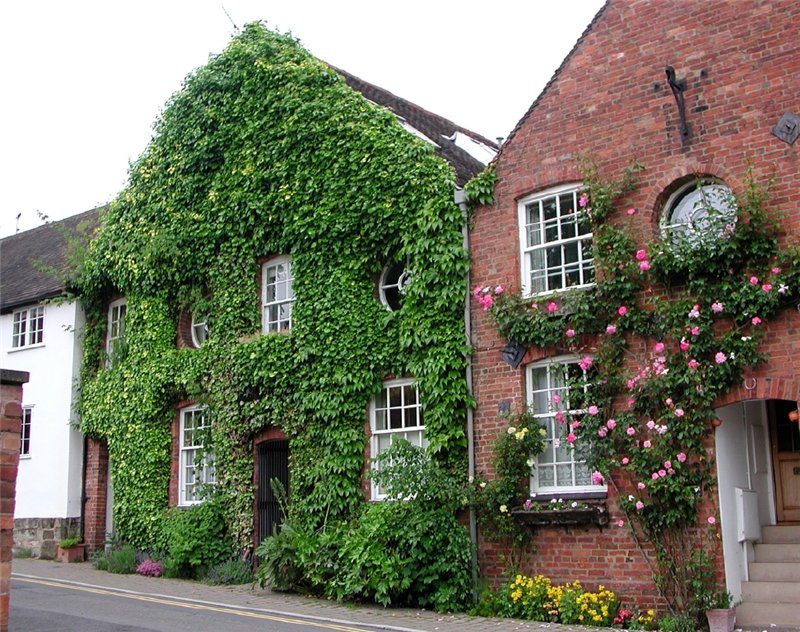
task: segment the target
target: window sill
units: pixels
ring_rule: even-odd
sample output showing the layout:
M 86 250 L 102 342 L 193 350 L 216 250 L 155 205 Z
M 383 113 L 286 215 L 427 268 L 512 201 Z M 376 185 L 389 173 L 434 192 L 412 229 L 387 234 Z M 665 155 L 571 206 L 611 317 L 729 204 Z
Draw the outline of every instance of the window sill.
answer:
M 521 508 L 514 509 L 510 512 L 518 522 L 530 528 L 553 526 L 569 527 L 574 526 L 589 526 L 594 525 L 601 528 L 607 525 L 610 519 L 605 503 L 592 504 L 587 507 L 554 509 L 547 509 L 545 505 L 528 510 Z
M 19 347 L 8 349 L 7 353 L 14 353 L 24 351 L 30 349 L 41 348 L 45 347 L 45 343 L 38 343 L 31 345 L 26 345 Z
M 32 458 L 30 454 L 21 454 L 19 455 L 19 459 L 20 461 L 27 460 L 31 460 L 31 458 Z

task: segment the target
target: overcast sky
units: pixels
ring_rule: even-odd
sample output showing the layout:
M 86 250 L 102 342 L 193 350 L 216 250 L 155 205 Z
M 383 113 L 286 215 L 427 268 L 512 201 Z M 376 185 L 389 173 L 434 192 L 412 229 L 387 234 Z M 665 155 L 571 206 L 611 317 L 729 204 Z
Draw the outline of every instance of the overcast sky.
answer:
M 0 57 L 3 90 L 0 99 L 0 237 L 16 232 L 18 212 L 21 231 L 41 224 L 37 211 L 57 220 L 110 201 L 125 185 L 128 166 L 145 148 L 151 137 L 152 125 L 170 95 L 180 89 L 183 77 L 223 49 L 235 32 L 234 26 L 261 19 L 273 30 L 290 31 L 316 56 L 489 138 L 505 137 L 531 104 L 600 7 L 604 0 L 272 0 L 1 0 L 0 5 Z

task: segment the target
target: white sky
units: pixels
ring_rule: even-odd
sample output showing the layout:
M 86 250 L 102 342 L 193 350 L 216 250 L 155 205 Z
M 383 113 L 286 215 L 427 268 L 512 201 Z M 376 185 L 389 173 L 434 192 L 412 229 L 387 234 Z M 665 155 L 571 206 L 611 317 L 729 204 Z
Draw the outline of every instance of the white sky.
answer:
M 18 212 L 21 231 L 41 224 L 37 210 L 57 220 L 110 201 L 125 186 L 128 166 L 147 146 L 157 114 L 188 73 L 225 47 L 235 31 L 222 6 L 238 26 L 259 19 L 275 30 L 292 32 L 316 56 L 489 138 L 507 135 L 531 104 L 601 5 L 603 0 L 23 0 L 1 0 L 0 5 L 0 64 L 3 90 L 0 99 L 0 237 L 15 233 Z

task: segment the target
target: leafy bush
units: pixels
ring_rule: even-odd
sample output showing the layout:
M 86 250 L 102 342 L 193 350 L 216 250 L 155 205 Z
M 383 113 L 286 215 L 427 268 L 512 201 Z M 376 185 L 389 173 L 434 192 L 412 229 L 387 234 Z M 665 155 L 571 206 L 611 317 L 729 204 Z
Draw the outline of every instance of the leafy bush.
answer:
M 81 538 L 77 536 L 73 536 L 61 540 L 59 543 L 59 547 L 62 549 L 68 549 L 73 547 L 77 545 L 81 540 Z
M 255 579 L 249 562 L 240 558 L 236 557 L 211 567 L 202 580 L 206 583 L 217 585 L 234 585 L 252 583 Z
M 164 574 L 164 566 L 158 562 L 148 559 L 142 562 L 137 566 L 136 571 L 138 574 L 146 576 L 159 577 Z
M 663 632 L 694 632 L 697 628 L 695 619 L 689 615 L 681 614 L 667 614 L 659 622 L 659 629 Z
M 165 574 L 170 577 L 182 577 L 193 578 L 203 576 L 208 568 L 223 562 L 232 556 L 232 547 L 229 541 L 221 505 L 216 500 L 212 499 L 200 504 L 184 509 L 173 508 L 167 512 L 164 530 L 167 543 L 165 548 L 167 556 L 165 567 Z
M 118 549 L 109 551 L 106 555 L 105 570 L 111 573 L 120 574 L 132 574 L 136 572 L 137 568 L 137 553 L 135 548 L 129 544 L 125 544 Z M 96 568 L 101 568 L 96 564 Z
M 259 583 L 277 589 L 308 590 L 331 598 L 375 601 L 383 605 L 396 604 L 430 607 L 440 611 L 463 609 L 471 594 L 470 563 L 471 544 L 465 530 L 456 518 L 456 510 L 462 505 L 465 494 L 462 486 L 422 451 L 403 441 L 398 441 L 380 457 L 379 467 L 370 474 L 389 499 L 383 502 L 365 504 L 351 520 L 327 526 L 312 533 L 293 520 L 285 520 L 279 533 L 263 542 L 256 553 L 263 559 L 257 575 Z

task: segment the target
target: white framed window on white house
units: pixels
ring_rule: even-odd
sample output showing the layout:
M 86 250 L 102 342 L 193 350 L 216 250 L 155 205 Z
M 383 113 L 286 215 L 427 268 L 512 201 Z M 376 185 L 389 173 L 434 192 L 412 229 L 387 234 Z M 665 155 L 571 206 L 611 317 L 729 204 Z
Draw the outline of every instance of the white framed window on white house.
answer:
M 14 311 L 12 317 L 12 341 L 11 345 L 12 349 L 18 349 L 43 344 L 44 340 L 44 308 L 43 304 L 28 308 Z
M 179 505 L 184 506 L 198 504 L 204 500 L 208 487 L 216 484 L 216 477 L 213 452 L 205 447 L 204 443 L 210 429 L 210 420 L 205 407 L 201 406 L 194 406 L 180 410 L 179 469 Z
M 119 354 L 125 337 L 127 306 L 127 300 L 123 298 L 114 301 L 109 304 L 108 315 L 106 345 L 107 368 L 112 367 L 115 359 Z
M 24 406 L 22 409 L 22 414 L 20 450 L 19 455 L 25 457 L 29 457 L 31 452 L 30 451 L 32 416 L 32 406 Z
M 576 377 L 580 382 L 586 378 L 575 356 L 561 356 L 528 365 L 526 369 L 527 402 L 530 410 L 546 431 L 543 451 L 537 456 L 531 473 L 530 486 L 531 495 L 568 495 L 572 493 L 595 492 L 606 492 L 606 486 L 592 484 L 591 473 L 581 453 L 589 446 L 582 440 L 580 432 L 576 432 L 578 439 L 574 444 L 568 443 L 564 438 L 567 433 L 564 426 L 557 417 L 559 411 L 580 412 L 570 408 L 570 399 L 568 385 Z
M 371 455 L 374 459 L 387 450 L 396 439 L 404 439 L 414 446 L 426 448 L 428 444 L 425 435 L 425 430 L 418 388 L 412 378 L 385 381 L 380 392 L 372 398 L 370 409 L 371 445 Z M 372 499 L 384 499 L 386 495 L 373 480 L 372 485 Z M 372 467 L 378 466 L 373 460 Z
M 521 200 L 518 205 L 521 275 L 523 293 L 527 296 L 593 285 L 595 280 L 591 225 L 586 214 L 582 212 L 578 203 L 582 185 L 572 184 L 547 190 Z
M 294 300 L 293 281 L 291 261 L 287 255 L 270 260 L 262 265 L 262 332 L 267 333 L 289 330 L 292 324 L 292 307 Z

